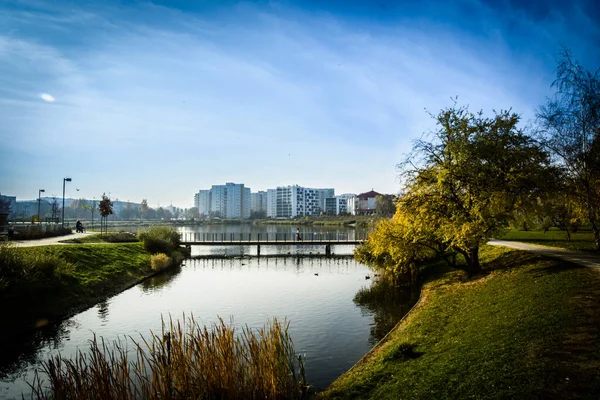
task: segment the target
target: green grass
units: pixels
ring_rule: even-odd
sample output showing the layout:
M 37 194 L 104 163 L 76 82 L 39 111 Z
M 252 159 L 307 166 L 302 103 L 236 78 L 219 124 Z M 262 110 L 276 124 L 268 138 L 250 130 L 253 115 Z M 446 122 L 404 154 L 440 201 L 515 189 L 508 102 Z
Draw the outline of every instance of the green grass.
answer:
M 0 314 L 11 322 L 11 330 L 0 330 L 0 337 L 14 334 L 82 310 L 115 293 L 151 274 L 150 263 L 150 253 L 146 252 L 141 243 L 123 243 L 119 244 L 80 244 L 15 248 L 3 248 L 4 259 L 16 264 L 10 268 L 11 274 L 0 274 L 4 284 L 0 286 Z M 43 274 L 37 270 L 43 266 Z M 8 266 L 4 265 L 6 271 Z
M 596 251 L 593 232 L 589 230 L 581 230 L 576 233 L 571 233 L 571 240 L 567 241 L 565 232 L 553 228 L 546 232 L 539 230 L 526 231 L 514 230 L 510 230 L 503 236 L 497 239 L 509 240 L 555 247 L 564 248 L 572 250 L 591 251 Z
M 75 239 L 76 243 L 117 243 L 138 242 L 137 234 L 126 232 L 121 231 L 117 232 L 110 232 L 102 234 L 94 234 Z
M 440 399 L 475 398 L 497 399 L 532 398 L 596 398 L 600 390 L 600 274 L 596 271 L 514 250 L 484 246 L 482 250 L 482 263 L 490 275 L 469 281 L 461 272 L 441 268 L 434 270 L 437 275 L 424 285 L 421 300 L 408 317 L 390 333 L 389 338 L 354 368 L 334 382 L 320 397 L 324 399 Z

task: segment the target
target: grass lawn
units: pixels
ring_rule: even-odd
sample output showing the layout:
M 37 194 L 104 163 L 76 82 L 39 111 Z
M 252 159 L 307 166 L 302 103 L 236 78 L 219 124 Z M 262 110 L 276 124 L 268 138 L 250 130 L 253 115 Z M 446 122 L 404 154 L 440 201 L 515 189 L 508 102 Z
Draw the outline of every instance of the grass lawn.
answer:
M 597 398 L 600 391 L 600 272 L 515 250 L 498 247 L 484 246 L 481 253 L 483 266 L 489 274 L 469 281 L 463 273 L 439 267 L 423 286 L 421 301 L 408 317 L 389 334 L 386 340 L 356 366 L 333 383 L 328 390 L 318 396 L 323 399 L 517 399 Z
M 553 228 L 546 232 L 539 230 L 526 231 L 514 230 L 510 230 L 503 236 L 497 239 L 509 240 L 555 247 L 564 248 L 572 250 L 591 251 L 596 251 L 594 241 L 594 236 L 592 230 L 581 230 L 576 233 L 571 233 L 571 240 L 567 241 L 565 232 Z
M 12 335 L 22 330 L 26 330 L 84 309 L 138 281 L 151 273 L 150 264 L 150 254 L 144 250 L 142 243 L 128 243 L 110 244 L 77 244 L 14 248 L 17 257 L 26 257 L 30 260 L 41 260 L 55 256 L 69 263 L 58 270 L 44 266 L 42 271 L 34 271 L 36 267 L 19 278 L 0 288 L 0 314 L 11 322 L 9 330 L 0 330 L 0 337 Z

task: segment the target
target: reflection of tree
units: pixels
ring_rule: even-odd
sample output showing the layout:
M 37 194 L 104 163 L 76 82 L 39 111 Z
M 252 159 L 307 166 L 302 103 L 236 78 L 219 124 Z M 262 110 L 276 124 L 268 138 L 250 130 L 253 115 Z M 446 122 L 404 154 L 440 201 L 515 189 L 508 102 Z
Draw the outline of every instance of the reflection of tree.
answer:
M 37 329 L 33 331 L 15 335 L 0 341 L 0 379 L 6 379 L 9 375 L 16 376 L 22 373 L 28 365 L 36 363 L 40 358 L 42 349 L 47 346 L 54 348 L 58 347 L 62 340 L 68 336 L 71 330 L 76 324 L 71 320 L 65 320 L 58 323 L 53 324 Z
M 361 288 L 356 294 L 353 301 L 360 307 L 362 311 L 373 315 L 374 324 L 371 328 L 369 342 L 374 345 L 386 335 L 411 308 L 418 298 L 418 289 L 407 287 L 400 287 L 393 284 L 390 280 L 384 279 L 380 279 L 372 283 L 370 287 Z
M 109 308 L 108 303 L 106 300 L 103 301 L 97 304 L 99 318 L 104 322 L 108 321 L 107 320 Z
M 140 285 L 143 292 L 152 292 L 169 284 L 181 271 L 181 266 L 176 266 L 178 267 L 170 268 L 165 271 L 151 277 L 143 281 Z

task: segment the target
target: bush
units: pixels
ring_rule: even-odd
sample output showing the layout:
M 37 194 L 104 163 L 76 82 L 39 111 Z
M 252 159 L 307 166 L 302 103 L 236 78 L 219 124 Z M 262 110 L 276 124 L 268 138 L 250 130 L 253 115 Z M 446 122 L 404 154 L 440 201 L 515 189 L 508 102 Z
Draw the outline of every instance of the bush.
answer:
M 164 253 L 169 255 L 179 247 L 181 243 L 180 235 L 175 228 L 167 226 L 155 226 L 139 233 L 138 236 L 139 240 L 143 242 L 144 248 L 149 252 L 154 254 L 159 253 Z
M 167 268 L 171 265 L 171 258 L 166 255 L 167 254 L 161 253 L 159 253 L 151 256 L 151 269 L 154 271 L 161 271 Z

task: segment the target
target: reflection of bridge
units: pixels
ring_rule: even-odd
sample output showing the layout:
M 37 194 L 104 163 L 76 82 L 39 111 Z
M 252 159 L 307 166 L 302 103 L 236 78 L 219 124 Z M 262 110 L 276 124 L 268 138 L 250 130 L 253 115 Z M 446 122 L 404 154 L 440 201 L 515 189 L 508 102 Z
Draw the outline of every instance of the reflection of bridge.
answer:
M 295 233 L 184 233 L 181 234 L 181 244 L 188 246 L 196 245 L 211 246 L 257 246 L 257 254 L 260 255 L 260 246 L 302 245 L 325 245 L 325 250 L 326 254 L 331 254 L 331 245 L 357 245 L 367 239 L 368 232 L 361 232 L 351 231 L 349 232 L 301 232 L 299 241 Z

